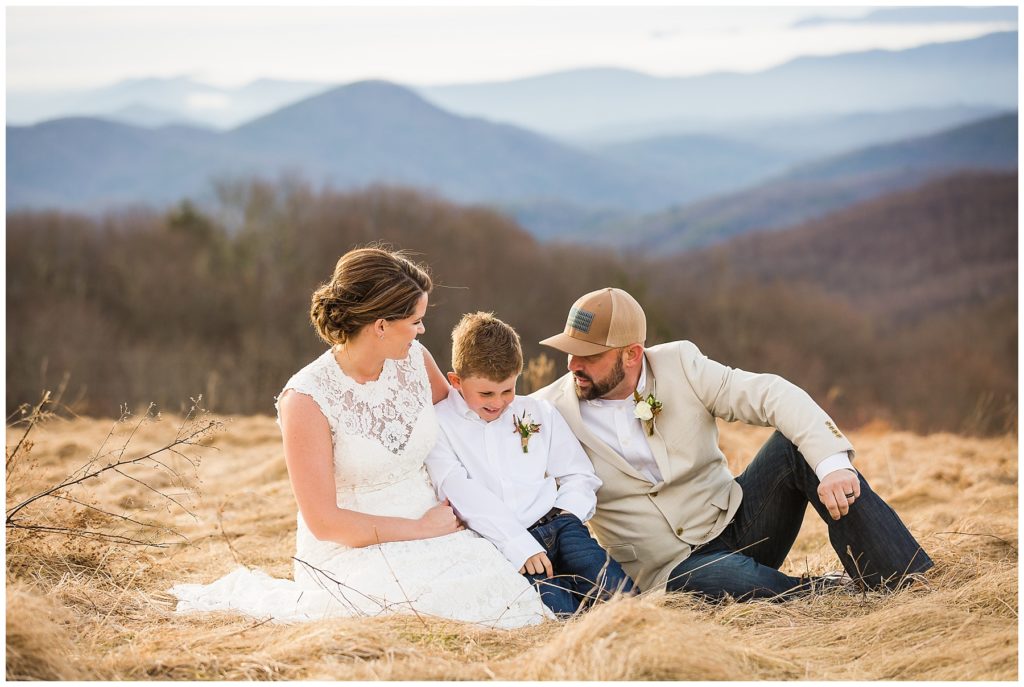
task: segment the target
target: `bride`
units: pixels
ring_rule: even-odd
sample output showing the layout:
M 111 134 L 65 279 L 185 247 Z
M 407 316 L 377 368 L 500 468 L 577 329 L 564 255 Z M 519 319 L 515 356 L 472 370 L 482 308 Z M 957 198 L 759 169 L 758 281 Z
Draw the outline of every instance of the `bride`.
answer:
M 491 543 L 461 526 L 448 502 L 438 503 L 423 464 L 435 441 L 437 428 L 432 402 L 448 396 L 448 384 L 428 351 L 418 343 L 432 285 L 428 274 L 401 254 L 377 248 L 351 250 L 338 260 L 332 279 L 312 294 L 311 319 L 320 337 L 332 347 L 292 377 L 278 396 L 277 408 L 290 480 L 298 505 L 294 580 L 275 579 L 258 570 L 241 567 L 210 585 L 180 584 L 169 591 L 179 599 L 177 611 L 235 610 L 253 616 L 291 622 L 337 616 L 419 613 L 507 628 L 537 623 L 550 616 L 537 593 Z

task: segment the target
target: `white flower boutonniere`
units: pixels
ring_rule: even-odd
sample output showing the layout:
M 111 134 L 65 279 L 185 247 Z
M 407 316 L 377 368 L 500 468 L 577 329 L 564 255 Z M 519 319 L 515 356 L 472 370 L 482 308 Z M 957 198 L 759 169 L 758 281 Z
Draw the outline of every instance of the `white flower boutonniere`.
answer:
M 641 421 L 649 436 L 653 436 L 655 419 L 661 411 L 663 407 L 662 403 L 651 394 L 644 398 L 636 391 L 634 391 L 634 399 L 636 403 L 634 414 Z
M 540 432 L 541 425 L 533 421 L 525 410 L 521 418 L 517 417 L 513 412 L 514 432 L 520 434 L 521 445 L 523 453 L 528 453 L 528 443 L 531 436 Z

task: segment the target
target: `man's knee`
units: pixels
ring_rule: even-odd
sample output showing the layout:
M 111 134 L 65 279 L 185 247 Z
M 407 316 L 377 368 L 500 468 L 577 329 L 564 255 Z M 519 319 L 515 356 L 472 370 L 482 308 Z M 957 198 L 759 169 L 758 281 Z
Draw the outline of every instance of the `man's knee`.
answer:
M 775 430 L 769 439 L 764 445 L 764 449 L 771 450 L 773 453 L 799 457 L 800 456 L 797 446 L 778 430 Z
M 785 465 L 794 470 L 802 470 L 804 466 L 810 469 L 796 445 L 780 432 L 776 430 L 767 441 L 763 444 L 755 458 L 756 461 L 767 461 L 775 465 Z

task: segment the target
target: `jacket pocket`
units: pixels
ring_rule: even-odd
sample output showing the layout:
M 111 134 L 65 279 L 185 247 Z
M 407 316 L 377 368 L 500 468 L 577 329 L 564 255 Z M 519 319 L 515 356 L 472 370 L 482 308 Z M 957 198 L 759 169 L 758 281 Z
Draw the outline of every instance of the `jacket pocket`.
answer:
M 637 560 L 637 555 L 633 545 L 625 544 L 609 546 L 607 550 L 612 558 L 620 563 L 625 563 Z
M 711 504 L 721 510 L 727 511 L 730 503 L 730 499 L 735 481 L 733 479 L 721 489 L 710 500 Z

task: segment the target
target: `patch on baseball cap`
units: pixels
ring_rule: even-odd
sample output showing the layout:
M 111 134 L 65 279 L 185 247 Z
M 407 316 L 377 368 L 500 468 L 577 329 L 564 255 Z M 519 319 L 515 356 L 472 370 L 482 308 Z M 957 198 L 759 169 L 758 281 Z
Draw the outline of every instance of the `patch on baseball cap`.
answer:
M 582 333 L 589 333 L 594 317 L 594 313 L 583 310 L 577 307 L 573 307 L 570 311 L 566 327 L 574 329 Z

